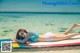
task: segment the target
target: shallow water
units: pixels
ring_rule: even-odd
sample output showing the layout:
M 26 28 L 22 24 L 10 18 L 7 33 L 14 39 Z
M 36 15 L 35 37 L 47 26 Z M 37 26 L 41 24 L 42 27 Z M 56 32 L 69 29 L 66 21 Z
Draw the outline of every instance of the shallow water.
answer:
M 16 13 L 10 13 L 12 14 L 8 13 L 2 13 L 4 14 L 0 13 L 0 39 L 7 38 L 11 38 L 15 37 L 16 33 L 18 29 L 23 28 L 27 30 L 27 31 L 31 31 L 36 32 L 40 34 L 45 34 L 47 32 L 62 33 L 70 27 L 75 23 L 80 23 L 80 14 L 32 14 L 24 13 L 26 14 L 18 13 L 20 14 Z M 80 31 L 80 27 L 76 27 L 75 29 L 71 31 L 71 33 Z

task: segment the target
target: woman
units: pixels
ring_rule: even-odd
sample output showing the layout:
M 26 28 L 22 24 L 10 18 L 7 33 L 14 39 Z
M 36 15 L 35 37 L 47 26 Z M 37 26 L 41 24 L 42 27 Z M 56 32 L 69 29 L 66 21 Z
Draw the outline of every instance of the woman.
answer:
M 41 41 L 39 42 L 44 41 L 58 41 L 62 40 L 69 39 L 75 36 L 80 35 L 80 32 L 75 33 L 71 34 L 67 34 L 74 28 L 80 26 L 80 24 L 74 24 L 72 27 L 67 30 L 62 34 L 58 34 L 50 32 L 47 33 L 43 35 L 40 35 L 36 33 L 32 32 L 28 32 L 24 29 L 19 29 L 16 36 L 16 41 L 20 43 L 26 43 L 27 41 L 36 42 Z

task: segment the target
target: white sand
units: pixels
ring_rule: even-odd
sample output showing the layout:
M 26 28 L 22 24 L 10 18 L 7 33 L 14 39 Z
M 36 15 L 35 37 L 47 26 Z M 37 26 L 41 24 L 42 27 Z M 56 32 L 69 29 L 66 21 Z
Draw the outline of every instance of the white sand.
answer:
M 80 53 L 80 46 L 72 46 L 70 47 L 60 47 L 48 48 L 41 48 L 29 49 L 13 49 L 13 52 L 11 53 L 18 53 L 16 52 L 21 53 Z

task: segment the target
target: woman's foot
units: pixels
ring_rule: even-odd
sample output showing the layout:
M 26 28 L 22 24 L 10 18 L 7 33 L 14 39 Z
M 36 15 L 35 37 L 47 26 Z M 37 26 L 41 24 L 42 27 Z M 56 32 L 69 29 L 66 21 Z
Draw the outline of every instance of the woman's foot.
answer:
M 74 24 L 74 27 L 80 26 L 80 24 Z

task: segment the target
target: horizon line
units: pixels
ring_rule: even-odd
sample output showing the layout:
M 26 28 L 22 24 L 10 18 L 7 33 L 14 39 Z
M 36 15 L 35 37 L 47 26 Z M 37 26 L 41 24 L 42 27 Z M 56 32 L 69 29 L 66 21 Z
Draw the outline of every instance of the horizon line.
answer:
M 24 13 L 35 14 L 80 14 L 80 12 L 21 12 L 11 11 L 3 12 L 1 11 L 0 13 Z

